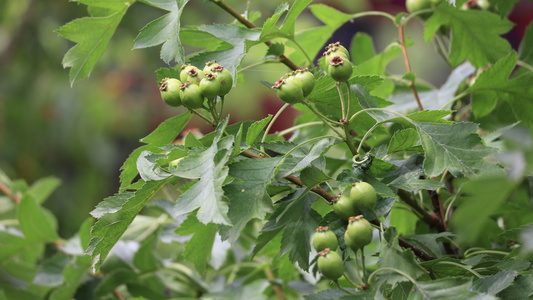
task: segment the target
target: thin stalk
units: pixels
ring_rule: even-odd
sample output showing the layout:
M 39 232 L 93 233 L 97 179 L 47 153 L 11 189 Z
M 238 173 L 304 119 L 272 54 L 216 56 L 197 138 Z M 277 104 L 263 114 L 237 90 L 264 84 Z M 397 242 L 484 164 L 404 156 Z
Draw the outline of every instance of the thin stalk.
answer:
M 363 274 L 362 276 L 363 278 L 363 284 L 366 284 L 366 270 L 365 263 L 364 248 L 362 248 L 360 249 L 361 257 L 361 262 Z
M 281 114 L 286 108 L 290 106 L 290 104 L 289 103 L 285 103 L 277 112 L 273 117 L 269 123 L 265 130 L 265 132 L 261 140 L 261 143 L 265 143 L 264 142 L 270 130 L 274 123 Z
M 349 120 L 350 123 L 354 118 L 363 113 L 365 113 L 369 111 L 382 111 L 390 113 L 402 118 L 412 124 L 414 124 L 414 122 L 410 119 L 402 114 L 388 109 L 382 108 L 365 108 L 367 109 L 363 109 L 357 112 L 353 115 L 351 117 Z
M 308 64 L 312 66 L 314 65 L 313 61 L 309 56 L 308 54 L 302 46 L 295 38 L 293 38 L 289 39 L 297 45 L 297 46 L 302 52 L 308 61 L 310 63 Z
M 210 120 L 206 117 L 196 111 L 197 110 L 192 109 L 191 111 L 190 109 L 190 112 L 198 116 L 208 123 L 214 127 L 216 127 L 217 124 Z
M 361 286 L 356 284 L 348 275 L 350 275 L 346 272 L 344 272 L 344 276 L 348 282 L 354 286 L 356 288 L 360 289 L 361 287 Z
M 416 12 L 412 13 L 407 16 L 403 18 L 402 23 L 404 25 L 405 25 L 413 18 L 419 15 L 421 15 L 429 12 L 433 12 L 434 9 L 429 8 L 431 9 L 426 9 L 420 10 Z
M 361 149 L 363 145 L 366 140 L 366 139 L 371 132 L 380 125 L 382 124 L 378 122 L 379 123 L 374 124 L 365 134 L 360 142 L 355 154 L 353 155 L 355 155 L 360 152 Z
M 339 94 L 339 97 L 341 105 L 342 118 L 345 122 L 347 117 L 346 115 L 346 111 L 345 107 L 344 98 L 341 86 L 340 87 L 340 83 L 336 83 L 335 85 Z
M 354 293 L 346 289 L 341 286 L 340 285 L 338 282 L 338 280 L 336 280 L 334 281 L 337 286 L 337 288 L 351 295 L 356 295 L 356 293 Z
M 438 110 L 445 110 L 446 108 L 447 107 L 452 104 L 456 101 L 467 95 L 468 93 L 463 92 L 456 96 L 445 104 Z
M 240 73 L 252 68 L 265 64 L 274 63 L 278 62 L 274 60 L 262 60 L 262 61 L 248 65 L 238 70 L 237 73 Z
M 278 136 L 283 136 L 289 133 L 293 132 L 302 128 L 319 125 L 321 125 L 325 122 L 321 121 L 317 121 L 313 122 L 310 122 L 297 125 L 284 130 L 278 133 Z
M 465 255 L 465 258 L 467 258 L 471 257 L 475 255 L 482 254 L 490 254 L 501 255 L 505 256 L 509 254 L 508 252 L 493 250 L 479 250 L 481 251 L 477 251 L 467 254 L 469 255 Z
M 533 72 L 533 66 L 524 61 L 520 60 L 519 61 L 518 59 L 516 64 L 522 67 L 526 68 L 532 72 Z
M 398 27 L 400 40 L 401 44 L 401 47 L 406 67 L 408 73 L 412 72 L 409 59 L 407 53 L 404 34 L 404 26 L 402 22 Z M 411 80 L 411 81 L 410 85 L 419 109 L 419 111 L 423 111 L 423 109 L 417 90 L 415 86 L 414 80 Z
M 348 118 L 350 115 L 351 99 L 351 93 L 350 86 L 349 82 L 345 82 L 345 85 L 346 83 L 348 93 L 347 102 L 346 117 L 344 118 Z
M 438 262 L 437 262 L 433 265 L 439 264 L 443 264 L 452 265 L 463 269 L 475 275 L 476 277 L 480 278 L 484 277 L 477 272 L 464 265 L 462 265 L 458 263 L 447 261 L 440 261 Z
M 313 106 L 305 102 L 301 102 L 305 105 L 314 113 L 320 118 L 324 121 L 324 123 L 330 127 L 338 136 L 344 139 L 344 137 L 331 123 L 330 125 L 331 120 L 324 116 L 319 112 L 312 107 Z M 337 123 L 336 121 L 335 123 Z
M 393 22 L 395 22 L 395 18 L 394 16 L 384 12 L 378 11 L 367 11 L 365 12 L 357 13 L 352 15 L 352 20 L 357 18 L 369 16 L 381 16 L 385 17 L 389 19 Z
M 356 275 L 358 279 L 362 286 L 363 285 L 366 284 L 361 276 L 361 272 L 357 259 L 357 251 L 354 251 L 354 262 L 356 270 Z
M 272 287 L 276 295 L 279 300 L 283 300 L 285 299 L 281 290 L 281 288 L 279 285 L 275 284 L 271 286 Z M 264 270 L 264 272 L 270 282 L 274 282 L 275 280 L 274 274 L 269 266 L 267 266 Z
M 18 204 L 20 202 L 21 198 L 20 194 L 13 194 L 10 188 L 5 185 L 1 182 L 0 183 L 0 191 L 2 191 L 7 197 L 11 198 L 14 202 Z

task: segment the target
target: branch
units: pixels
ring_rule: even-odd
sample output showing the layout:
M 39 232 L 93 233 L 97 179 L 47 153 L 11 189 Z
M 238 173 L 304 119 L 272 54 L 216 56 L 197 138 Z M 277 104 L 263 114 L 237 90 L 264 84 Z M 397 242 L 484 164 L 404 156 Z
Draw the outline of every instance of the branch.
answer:
M 227 12 L 231 15 L 238 21 L 245 26 L 250 29 L 255 28 L 257 28 L 257 26 L 244 17 L 238 12 L 222 0 L 212 0 L 215 4 Z M 284 55 L 283 54 L 279 56 L 280 61 L 288 67 L 293 70 L 296 70 L 300 68 L 297 65 Z M 268 41 L 264 43 L 268 46 L 272 45 L 270 41 Z
M 416 256 L 425 261 L 433 260 L 437 258 L 432 256 L 417 248 L 403 239 L 398 237 L 400 246 L 412 250 Z M 315 186 L 310 190 L 320 196 L 330 203 L 332 203 L 335 197 L 327 192 L 327 191 L 317 186 Z M 288 175 L 286 179 L 301 187 L 304 186 L 303 182 L 298 178 L 292 175 Z M 262 156 L 254 154 L 245 150 L 242 154 L 243 155 L 250 158 L 262 158 Z M 380 227 L 380 221 L 376 219 L 370 222 Z M 431 218 L 431 215 L 430 215 L 422 209 L 427 215 Z M 401 190 L 399 191 L 407 194 L 405 191 Z
M 407 72 L 412 73 L 411 69 L 406 47 L 404 35 L 404 24 L 400 23 L 398 27 L 399 27 L 399 33 L 401 45 L 401 47 L 403 55 L 407 70 Z M 419 111 L 423 111 L 423 108 L 417 91 L 414 82 L 414 80 L 410 80 L 409 79 L 411 88 L 417 102 L 418 107 Z
M 405 190 L 398 190 L 398 195 L 400 198 L 402 200 L 411 207 L 422 216 L 422 220 L 431 227 L 436 228 L 439 232 L 443 232 L 448 231 L 446 227 L 442 225 L 445 224 L 439 220 L 438 217 L 427 212 L 426 210 L 419 206 L 417 202 L 413 199 L 410 196 Z
M 6 196 L 10 198 L 17 204 L 20 202 L 21 198 L 22 197 L 18 194 L 13 194 L 9 187 L 8 187 L 1 182 L 0 183 L 0 191 L 2 191 Z

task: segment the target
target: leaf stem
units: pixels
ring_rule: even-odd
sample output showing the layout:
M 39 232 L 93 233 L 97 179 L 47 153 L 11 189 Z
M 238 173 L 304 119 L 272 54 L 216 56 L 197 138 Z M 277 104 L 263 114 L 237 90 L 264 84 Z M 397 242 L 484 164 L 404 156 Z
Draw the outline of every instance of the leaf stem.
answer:
M 492 254 L 501 255 L 505 256 L 509 254 L 508 252 L 493 250 L 479 250 L 481 251 L 476 251 L 472 252 L 467 255 L 464 256 L 464 258 L 468 258 L 479 254 Z
M 346 111 L 345 107 L 344 98 L 343 94 L 342 89 L 339 82 L 336 82 L 335 85 L 339 94 L 340 104 L 341 104 L 342 120 L 346 120 L 347 116 L 346 115 Z M 349 93 L 349 90 L 348 91 Z
M 299 42 L 298 42 L 294 37 L 289 39 L 297 45 L 297 46 L 302 52 L 308 61 L 310 66 L 312 66 L 314 65 L 313 61 L 309 56 L 308 54 Z
M 521 60 L 517 60 L 517 63 L 516 64 L 522 67 L 526 68 L 530 71 L 533 72 L 533 65 L 531 65 L 526 62 Z
M 284 130 L 278 133 L 278 136 L 283 136 L 287 134 L 300 129 L 303 128 L 311 126 L 321 125 L 325 122 L 321 121 L 317 121 L 313 122 L 310 122 L 297 125 Z
M 446 108 L 447 107 L 452 104 L 456 101 L 467 95 L 469 93 L 463 92 L 456 96 L 445 104 L 438 110 L 445 110 Z
M 264 64 L 275 63 L 278 61 L 267 59 L 269 60 L 262 60 L 256 63 L 253 63 L 242 68 L 237 71 L 237 73 L 240 73 L 247 70 Z
M 323 115 L 318 111 L 310 104 L 308 102 L 304 101 L 305 102 L 301 102 L 305 105 L 316 115 L 321 119 L 323 120 L 325 124 L 329 126 L 337 135 L 343 139 L 346 138 L 330 123 L 337 124 L 338 122 L 333 121 Z
M 275 277 L 270 266 L 267 266 L 264 270 L 264 272 L 270 282 L 275 282 Z M 285 299 L 281 290 L 280 286 L 276 284 L 275 283 L 272 287 L 276 295 L 279 300 L 283 300 Z
M 289 103 L 285 103 L 277 112 L 270 121 L 268 125 L 265 130 L 265 132 L 261 140 L 261 143 L 265 143 L 264 142 L 270 130 L 274 123 L 281 114 L 286 108 L 290 106 L 290 104 Z M 261 148 L 263 148 L 262 146 Z
M 362 276 L 363 280 L 363 284 L 367 285 L 366 284 L 366 271 L 365 260 L 364 251 L 364 247 L 360 249 L 361 259 L 361 265 L 363 274 Z
M 381 16 L 385 17 L 389 19 L 393 22 L 395 22 L 395 17 L 392 15 L 384 12 L 378 11 L 367 11 L 365 12 L 357 13 L 352 15 L 352 20 L 358 18 L 369 16 Z
M 435 263 L 432 265 L 443 264 L 444 264 L 456 266 L 465 270 L 475 275 L 476 277 L 480 278 L 484 277 L 483 276 L 479 274 L 479 273 L 464 265 L 457 263 L 449 261 L 439 261 Z

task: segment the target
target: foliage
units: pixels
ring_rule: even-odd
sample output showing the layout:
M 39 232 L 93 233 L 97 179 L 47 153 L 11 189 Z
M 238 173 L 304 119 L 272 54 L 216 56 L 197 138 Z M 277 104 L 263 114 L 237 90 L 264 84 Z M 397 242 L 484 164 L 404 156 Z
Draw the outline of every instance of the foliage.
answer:
M 206 100 L 204 106 L 167 119 L 136 148 L 121 167 L 119 192 L 103 200 L 91 213 L 74 237 L 63 241 L 57 233 L 57 219 L 41 205 L 59 184 L 56 178 L 45 178 L 29 186 L 0 172 L 1 208 L 13 217 L 0 223 L 0 299 L 140 298 L 294 299 L 525 299 L 533 297 L 531 172 L 533 165 L 531 126 L 533 91 L 533 70 L 530 47 L 533 42 L 533 24 L 528 27 L 517 53 L 502 36 L 512 25 L 505 17 L 515 2 L 495 1 L 490 10 L 461 9 L 466 0 L 443 1 L 417 13 L 393 15 L 371 11 L 350 15 L 322 4 L 311 5 L 311 0 L 296 0 L 290 6 L 282 2 L 260 28 L 220 0 L 205 1 L 202 5 L 230 13 L 239 23 L 193 26 L 185 26 L 180 22 L 189 0 L 111 1 L 83 0 L 91 16 L 74 20 L 57 30 L 61 35 L 77 44 L 66 53 L 62 64 L 70 69 L 71 85 L 88 76 L 103 53 L 120 22 L 132 5 L 151 5 L 168 13 L 142 27 L 133 48 L 143 48 L 161 45 L 161 60 L 173 66 L 157 70 L 157 82 L 166 77 L 179 78 L 181 64 L 189 62 L 203 69 L 203 63 L 214 59 L 229 71 L 239 86 L 248 83 L 241 62 L 259 43 L 270 46 L 262 63 L 278 63 L 280 75 L 291 69 L 310 67 L 316 81 L 313 91 L 293 107 L 301 112 L 293 127 L 275 134 L 270 129 L 289 104 L 284 105 L 274 117 L 231 124 L 223 109 L 224 101 L 231 101 L 231 95 Z M 371 36 L 358 32 L 343 59 L 350 59 L 354 66 L 350 79 L 337 83 L 327 72 L 329 62 L 321 58 L 320 48 L 344 22 L 369 16 L 384 16 L 400 37 L 381 53 L 375 53 Z M 348 221 L 338 218 L 331 207 L 339 194 L 349 195 L 352 184 L 360 180 L 370 183 L 378 196 L 374 207 L 359 210 L 374 227 L 373 243 L 353 252 L 344 238 Z M 405 25 L 419 18 L 425 23 L 424 40 L 435 44 L 440 55 L 454 69 L 441 89 L 428 87 L 410 68 L 407 49 L 412 43 L 404 37 Z M 310 244 L 318 226 L 328 226 L 337 237 L 344 270 L 335 287 L 317 271 L 317 253 Z M 190 132 L 176 139 L 195 114 L 213 126 L 213 132 L 201 137 Z M 308 10 L 326 25 L 296 31 L 298 16 Z M 400 55 L 406 64 L 406 74 L 388 75 L 386 65 Z M 205 50 L 185 56 L 183 44 L 205 46 Z

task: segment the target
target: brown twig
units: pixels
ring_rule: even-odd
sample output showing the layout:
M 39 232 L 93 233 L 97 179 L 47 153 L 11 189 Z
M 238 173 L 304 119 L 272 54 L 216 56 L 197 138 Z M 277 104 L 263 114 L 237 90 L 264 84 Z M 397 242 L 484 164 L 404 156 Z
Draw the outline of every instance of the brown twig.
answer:
M 250 29 L 257 28 L 257 26 L 244 17 L 238 12 L 222 0 L 212 0 L 215 4 L 227 12 L 231 15 L 238 21 L 245 26 Z M 280 61 L 288 67 L 293 70 L 296 70 L 300 68 L 297 65 L 284 55 L 283 54 L 279 56 Z M 270 40 L 264 43 L 268 46 L 272 45 L 271 44 Z
M 440 232 L 444 232 L 448 230 L 443 224 L 438 218 L 438 217 L 427 212 L 426 210 L 419 206 L 417 202 L 413 199 L 411 197 L 405 190 L 399 190 L 398 195 L 400 198 L 402 200 L 411 207 L 418 213 L 420 214 L 423 221 L 431 227 L 436 228 Z
M 277 297 L 279 300 L 283 300 L 285 299 L 281 290 L 280 286 L 276 284 L 275 283 L 272 287 L 277 296 Z M 264 270 L 265 273 L 267 277 L 270 282 L 274 282 L 275 278 L 273 273 L 270 267 L 266 267 Z
M 403 239 L 399 238 L 399 245 L 405 248 L 411 249 L 416 256 L 425 261 L 437 259 L 432 256 L 417 248 Z M 332 203 L 335 197 L 327 192 L 327 191 L 317 186 L 315 186 L 310 190 L 315 193 L 329 202 Z M 301 187 L 304 186 L 303 182 L 298 178 L 292 175 L 288 175 L 286 179 Z M 250 158 L 262 158 L 262 156 L 254 154 L 245 150 L 242 154 L 243 155 Z M 379 226 L 380 222 L 376 219 L 370 222 Z M 423 211 L 431 218 L 433 217 L 426 212 L 420 208 Z M 407 194 L 405 191 L 401 190 L 399 191 Z
M 406 67 L 407 71 L 407 72 L 411 73 L 412 71 L 411 72 L 410 62 L 407 53 L 404 34 L 404 25 L 400 23 L 398 27 L 399 29 L 399 34 L 401 45 L 401 47 Z M 414 82 L 414 80 L 410 80 L 410 85 L 418 105 L 419 111 L 423 111 L 423 108 L 416 88 Z
M 1 182 L 0 183 L 0 191 L 2 191 L 6 196 L 10 198 L 17 204 L 20 202 L 21 198 L 22 197 L 18 194 L 13 194 L 9 187 L 8 187 Z

